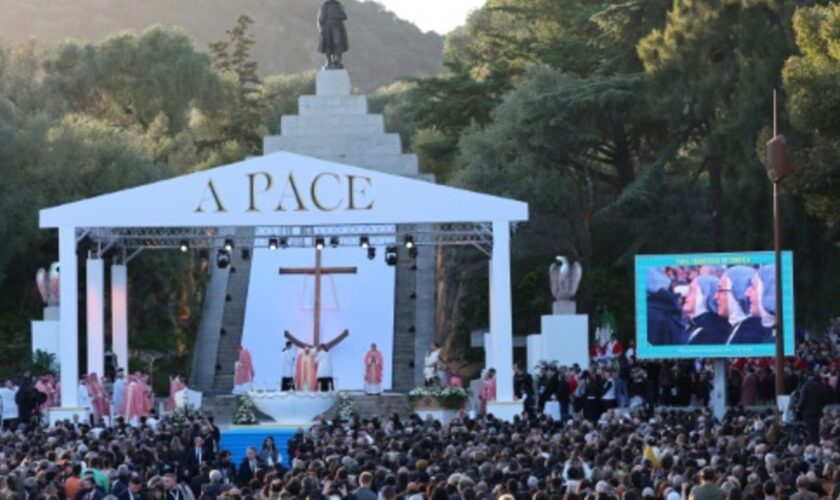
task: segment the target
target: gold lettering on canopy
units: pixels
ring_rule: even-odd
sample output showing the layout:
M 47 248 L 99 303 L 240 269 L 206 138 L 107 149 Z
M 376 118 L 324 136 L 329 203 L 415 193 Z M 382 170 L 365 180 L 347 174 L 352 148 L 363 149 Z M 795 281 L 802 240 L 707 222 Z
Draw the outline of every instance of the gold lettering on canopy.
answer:
M 365 206 L 356 206 L 356 194 L 362 195 L 365 199 L 368 196 L 367 189 L 372 186 L 372 179 L 368 177 L 348 175 L 348 187 L 349 195 L 348 210 L 371 210 L 374 205 L 374 201 L 372 200 Z M 364 186 L 356 188 L 356 180 L 364 182 Z
M 310 190 L 313 203 L 319 210 L 328 212 L 333 211 L 339 208 L 343 200 L 339 198 L 335 205 L 331 207 L 324 206 L 319 199 L 317 189 L 320 179 L 324 177 L 330 177 L 335 179 L 336 183 L 340 185 L 341 181 L 340 177 L 333 173 L 320 173 L 313 179 Z
M 216 189 L 212 178 L 208 180 L 207 186 L 198 205 L 194 211 L 197 213 L 204 213 L 203 205 L 208 199 L 208 191 L 209 193 L 209 198 L 212 198 L 216 205 L 216 212 L 227 212 Z
M 248 174 L 249 182 L 249 207 L 247 211 L 252 212 L 260 212 L 256 205 L 256 186 L 255 180 L 258 175 L 265 179 L 265 185 L 261 192 L 262 193 L 266 193 L 271 189 L 273 182 L 272 177 L 266 172 L 257 172 Z
M 281 212 L 287 210 L 282 206 L 287 197 L 293 196 L 298 206 L 297 211 L 308 211 L 298 189 L 293 173 L 290 172 L 281 194 L 281 198 L 276 210 Z M 292 194 L 289 194 L 289 190 L 291 190 Z
M 296 178 L 294 172 L 289 172 L 279 191 L 279 200 L 274 211 L 283 213 L 289 210 L 308 213 L 310 205 L 320 212 L 372 210 L 375 203 L 371 191 L 373 179 L 369 177 L 356 175 L 342 175 L 332 172 L 320 172 L 313 177 L 305 176 L 303 181 Z M 278 200 L 275 179 L 269 171 L 258 171 L 245 174 L 247 181 L 247 194 L 248 198 L 246 212 L 257 213 L 261 212 L 259 198 L 269 197 L 273 200 Z M 213 178 L 209 178 L 194 212 L 199 213 L 211 212 L 216 213 L 227 213 L 228 211 Z M 237 199 L 237 208 L 245 203 Z M 324 178 L 332 180 L 324 185 Z M 206 206 L 209 202 L 212 206 Z

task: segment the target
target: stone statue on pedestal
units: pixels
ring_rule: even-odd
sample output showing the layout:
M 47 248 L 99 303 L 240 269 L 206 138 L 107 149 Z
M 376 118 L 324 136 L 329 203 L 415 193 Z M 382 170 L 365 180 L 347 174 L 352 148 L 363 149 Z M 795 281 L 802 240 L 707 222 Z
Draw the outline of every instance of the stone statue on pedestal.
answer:
M 349 46 L 347 32 L 344 23 L 347 19 L 347 15 L 343 6 L 338 0 L 326 0 L 319 10 L 318 25 L 320 31 L 320 35 L 318 51 L 326 56 L 326 62 L 325 69 L 343 69 L 342 54 L 349 50 Z
M 549 272 L 552 294 L 555 300 L 553 304 L 553 314 L 576 314 L 576 309 L 574 298 L 579 286 L 582 275 L 582 267 L 580 262 L 571 263 L 567 257 L 563 256 L 558 256 L 549 268 Z

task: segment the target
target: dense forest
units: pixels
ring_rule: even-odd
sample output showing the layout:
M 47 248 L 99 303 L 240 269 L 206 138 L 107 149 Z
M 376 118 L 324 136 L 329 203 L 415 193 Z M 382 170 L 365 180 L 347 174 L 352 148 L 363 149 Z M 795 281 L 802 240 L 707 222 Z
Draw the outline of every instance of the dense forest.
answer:
M 540 315 L 549 310 L 547 267 L 554 255 L 568 255 L 586 266 L 577 307 L 588 314 L 607 308 L 617 317 L 621 338 L 633 338 L 633 255 L 644 253 L 768 250 L 772 248 L 771 188 L 764 169 L 764 145 L 771 136 L 773 88 L 780 92 L 780 130 L 787 135 L 798 172 L 783 185 L 784 246 L 795 251 L 796 325 L 818 336 L 840 311 L 840 114 L 840 5 L 797 1 L 633 0 L 618 3 L 607 0 L 491 0 L 444 40 L 442 70 L 434 76 L 396 81 L 371 94 L 371 111 L 381 112 L 439 182 L 529 201 L 532 220 L 518 227 L 514 237 L 515 334 L 536 332 Z M 36 317 L 39 305 L 31 277 L 55 257 L 55 236 L 37 231 L 36 209 L 232 161 L 259 152 L 259 137 L 276 130 L 280 114 L 295 112 L 296 96 L 312 91 L 313 73 L 267 76 L 258 53 L 269 51 L 255 35 L 257 24 L 234 15 L 210 49 L 181 31 L 158 27 L 134 34 L 117 34 L 101 41 L 52 44 L 38 40 L 4 45 L 0 54 L 0 237 L 5 243 L 0 249 L 0 341 L 9 346 L 0 355 L 6 370 L 17 368 L 27 348 L 29 319 Z M 173 367 L 189 353 L 201 297 L 201 263 L 179 257 L 149 254 L 132 263 L 132 348 L 177 353 L 169 357 Z M 486 326 L 486 264 L 465 251 L 440 256 L 440 333 L 456 351 L 465 347 L 468 331 Z M 311 38 L 311 30 L 284 41 L 294 45 Z M 369 28 L 353 23 L 350 37 Z
M 222 38 L 232 22 L 242 13 L 255 20 L 251 30 L 256 42 L 252 54 L 260 69 L 260 76 L 308 71 L 324 63 L 315 49 L 317 45 L 316 15 L 319 2 L 312 0 L 149 0 L 137 2 L 106 0 L 0 0 L 0 40 L 17 44 L 32 39 L 47 44 L 54 44 L 70 39 L 86 42 L 97 42 L 111 35 L 124 31 L 139 33 L 154 25 L 184 30 L 195 40 L 197 49 L 205 50 L 208 44 Z M 367 93 L 400 77 L 432 76 L 440 70 L 442 37 L 432 32 L 423 33 L 414 25 L 398 18 L 374 1 L 344 0 L 351 29 L 350 43 L 352 48 L 346 59 L 355 86 Z

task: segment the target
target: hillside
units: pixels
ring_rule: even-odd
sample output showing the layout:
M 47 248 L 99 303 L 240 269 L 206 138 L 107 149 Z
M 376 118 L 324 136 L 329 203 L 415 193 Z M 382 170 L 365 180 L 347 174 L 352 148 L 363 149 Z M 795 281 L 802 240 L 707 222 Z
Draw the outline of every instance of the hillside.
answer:
M 294 73 L 322 67 L 322 59 L 316 51 L 317 41 L 316 15 L 321 2 L 317 0 L 154 0 L 133 1 L 120 0 L 0 0 L 0 41 L 17 42 L 33 38 L 44 42 L 55 43 L 70 38 L 85 41 L 97 41 L 114 33 L 127 30 L 139 31 L 156 24 L 171 27 L 180 27 L 194 37 L 199 47 L 206 50 L 208 43 L 225 37 L 225 31 L 231 27 L 239 15 L 245 13 L 254 19 L 253 31 L 256 39 L 253 53 L 258 62 L 261 74 Z M 433 32 L 424 33 L 411 23 L 400 19 L 377 3 L 343 0 L 349 17 L 348 26 L 351 50 L 344 58 L 355 85 L 367 92 L 401 77 L 430 75 L 437 72 L 441 63 L 442 38 Z

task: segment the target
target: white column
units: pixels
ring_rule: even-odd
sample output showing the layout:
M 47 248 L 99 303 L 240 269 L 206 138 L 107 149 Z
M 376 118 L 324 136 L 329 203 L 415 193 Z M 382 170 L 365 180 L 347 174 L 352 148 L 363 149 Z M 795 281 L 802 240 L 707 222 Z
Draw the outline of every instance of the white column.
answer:
M 63 408 L 77 408 L 77 383 L 79 379 L 78 358 L 78 282 L 75 227 L 60 227 L 59 232 L 60 297 L 60 350 L 61 404 Z
M 101 378 L 104 374 L 104 300 L 105 296 L 104 283 L 104 260 L 96 258 L 97 259 L 87 259 L 86 266 L 86 285 L 87 337 L 87 373 L 95 373 Z
M 510 266 L 510 225 L 508 221 L 494 221 L 492 226 L 493 230 L 493 246 L 490 264 L 490 328 L 492 356 L 492 367 L 496 369 L 497 400 L 501 402 L 508 402 L 513 401 L 513 353 L 512 308 Z
M 128 293 L 127 266 L 123 264 L 121 265 L 112 265 L 111 270 L 111 317 L 112 323 L 112 351 L 116 354 L 118 362 L 118 366 L 128 372 Z

